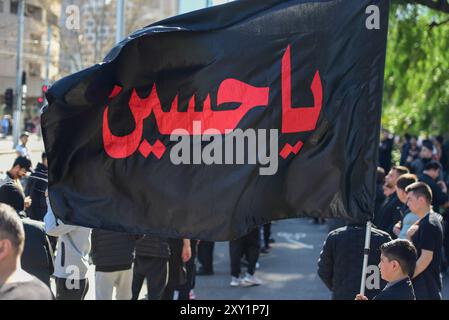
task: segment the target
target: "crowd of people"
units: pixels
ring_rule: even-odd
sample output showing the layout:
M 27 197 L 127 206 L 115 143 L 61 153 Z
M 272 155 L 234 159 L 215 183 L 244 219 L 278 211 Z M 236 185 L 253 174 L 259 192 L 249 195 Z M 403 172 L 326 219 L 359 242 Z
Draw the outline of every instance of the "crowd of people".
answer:
M 95 297 L 99 300 L 124 299 L 142 299 L 142 287 L 146 279 L 147 289 L 145 299 L 153 300 L 194 299 L 195 276 L 213 276 L 214 242 L 164 238 L 152 235 L 136 235 L 63 224 L 53 213 L 48 198 L 48 165 L 46 154 L 42 154 L 41 162 L 33 169 L 27 144 L 29 134 L 23 133 L 16 149 L 17 157 L 11 167 L 0 180 L 0 299 L 42 299 L 83 300 L 89 290 L 88 267 L 95 265 Z M 400 162 L 395 164 L 391 155 L 393 138 L 386 132 L 380 150 L 374 215 L 368 264 L 380 268 L 380 277 L 368 286 L 364 295 L 359 295 L 366 225 L 349 224 L 331 231 L 326 240 L 318 262 L 318 275 L 332 292 L 332 299 L 441 299 L 441 274 L 447 270 L 449 258 L 449 243 L 446 236 L 448 220 L 449 197 L 447 191 L 448 168 L 447 143 L 436 146 L 432 140 L 418 140 L 410 135 L 401 146 Z M 260 254 L 269 254 L 272 248 L 271 224 L 265 224 L 241 238 L 229 242 L 230 287 L 247 287 L 261 285 L 262 281 L 256 275 Z
M 442 137 L 418 140 L 415 136 L 405 135 L 403 141 L 399 146 L 400 158 L 396 164 L 392 156 L 395 139 L 388 131 L 384 131 L 379 150 L 379 166 L 377 172 L 377 188 L 370 251 L 368 265 L 379 265 L 381 279 L 367 287 L 365 296 L 357 296 L 358 300 L 392 297 L 383 293 L 382 288 L 392 288 L 384 282 L 391 281 L 384 277 L 386 261 L 396 261 L 405 272 L 399 282 L 405 287 L 410 287 L 414 293 L 410 296 L 410 290 L 403 290 L 404 295 L 397 295 L 397 299 L 415 298 L 419 300 L 438 300 L 442 298 L 442 274 L 447 272 L 449 259 L 449 243 L 447 233 L 449 229 L 449 197 L 447 187 L 449 176 L 449 140 L 444 143 Z M 366 226 L 349 224 L 331 231 L 326 240 L 318 264 L 318 274 L 331 291 L 333 299 L 351 299 L 359 293 L 361 279 Z M 400 240 L 404 255 L 416 250 L 416 262 L 411 264 L 404 259 L 381 254 L 380 250 L 394 239 Z
M 99 300 L 119 299 L 125 300 L 142 298 L 141 289 L 146 279 L 147 291 L 145 298 L 151 300 L 194 299 L 195 276 L 213 275 L 214 242 L 164 238 L 152 235 L 138 235 L 67 225 L 57 218 L 51 208 L 48 197 L 48 161 L 44 152 L 41 160 L 33 170 L 27 145 L 29 135 L 25 133 L 20 136 L 20 142 L 16 149 L 17 157 L 12 166 L 0 179 L 0 243 L 5 242 L 10 251 L 5 252 L 0 245 L 0 299 L 38 299 L 53 298 L 64 300 L 83 300 L 89 289 L 89 280 L 87 276 L 89 265 L 95 265 L 95 297 Z M 263 284 L 255 275 L 260 253 L 265 254 L 271 250 L 270 223 L 260 228 L 254 229 L 250 234 L 229 243 L 230 265 L 230 287 L 247 287 Z M 55 292 L 50 291 L 54 281 Z M 246 268 L 246 272 L 242 272 L 242 263 Z M 195 261 L 200 263 L 198 270 Z

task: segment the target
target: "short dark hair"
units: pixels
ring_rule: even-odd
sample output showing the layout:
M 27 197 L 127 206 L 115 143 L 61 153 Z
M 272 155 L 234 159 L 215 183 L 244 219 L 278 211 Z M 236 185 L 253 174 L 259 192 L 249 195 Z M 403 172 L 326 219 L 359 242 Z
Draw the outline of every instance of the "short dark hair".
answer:
M 20 156 L 16 158 L 13 164 L 13 168 L 14 167 L 17 165 L 18 165 L 22 168 L 26 169 L 26 170 L 31 172 L 32 171 L 31 168 L 32 165 L 31 160 L 25 157 L 21 156 Z
M 403 272 L 411 277 L 413 276 L 415 270 L 417 258 L 417 251 L 414 245 L 409 240 L 403 239 L 397 239 L 384 243 L 380 247 L 381 254 L 385 256 L 389 261 L 394 260 L 398 261 L 400 265 Z
M 422 145 L 424 147 L 430 150 L 431 151 L 433 151 L 433 142 L 431 140 L 427 139 L 425 140 L 423 140 Z
M 440 162 L 434 160 L 430 160 L 424 167 L 424 171 L 431 170 L 438 170 L 442 168 L 442 166 Z
M 379 184 L 384 184 L 385 180 L 385 170 L 381 167 L 377 167 L 376 183 Z
M 16 212 L 9 206 L 5 204 L 0 204 L 0 240 L 9 239 L 19 255 L 23 252 L 25 237 L 24 229 L 22 222 Z
M 26 132 L 23 132 L 20 136 L 20 138 L 27 137 L 29 137 L 29 133 L 25 131 Z
M 396 171 L 399 175 L 400 176 L 404 174 L 406 174 L 410 173 L 409 169 L 407 167 L 403 166 L 393 166 L 392 169 Z
M 406 193 L 412 192 L 418 196 L 419 197 L 420 196 L 426 198 L 428 204 L 432 204 L 432 191 L 431 189 L 426 183 L 422 182 L 417 182 L 408 186 L 405 191 L 408 192 Z
M 405 191 L 407 186 L 408 186 L 418 181 L 417 176 L 413 174 L 407 173 L 409 174 L 404 174 L 399 177 L 396 183 L 396 186 L 400 189 Z
M 15 209 L 18 213 L 24 210 L 24 204 L 25 196 L 22 190 L 15 184 L 11 182 L 8 182 L 0 187 L 0 203 L 3 203 L 8 205 Z

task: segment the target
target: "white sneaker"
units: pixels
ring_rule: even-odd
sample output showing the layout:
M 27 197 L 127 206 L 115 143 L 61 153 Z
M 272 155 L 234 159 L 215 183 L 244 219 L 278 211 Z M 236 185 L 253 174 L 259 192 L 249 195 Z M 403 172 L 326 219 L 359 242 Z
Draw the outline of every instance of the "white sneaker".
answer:
M 261 283 L 263 282 L 254 275 L 250 275 L 249 273 L 246 273 L 245 277 L 242 280 L 242 285 L 245 286 L 255 286 L 263 284 Z
M 230 286 L 235 287 L 236 287 L 240 286 L 241 282 L 241 279 L 236 277 L 232 277 L 231 279 Z

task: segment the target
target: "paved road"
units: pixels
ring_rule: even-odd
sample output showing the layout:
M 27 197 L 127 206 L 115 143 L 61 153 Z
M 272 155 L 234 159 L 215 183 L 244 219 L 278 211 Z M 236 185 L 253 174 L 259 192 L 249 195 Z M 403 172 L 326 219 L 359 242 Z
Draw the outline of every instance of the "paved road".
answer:
M 260 257 L 260 269 L 255 273 L 263 282 L 262 286 L 248 288 L 242 287 L 229 287 L 230 273 L 228 246 L 228 242 L 217 243 L 215 248 L 214 263 L 215 275 L 197 277 L 197 283 L 195 291 L 198 299 L 267 299 L 271 300 L 322 299 L 330 299 L 330 293 L 318 277 L 316 273 L 316 264 L 322 245 L 327 234 L 327 225 L 313 225 L 306 219 L 292 219 L 275 222 L 272 227 L 273 235 L 276 241 L 273 245 L 272 252 Z

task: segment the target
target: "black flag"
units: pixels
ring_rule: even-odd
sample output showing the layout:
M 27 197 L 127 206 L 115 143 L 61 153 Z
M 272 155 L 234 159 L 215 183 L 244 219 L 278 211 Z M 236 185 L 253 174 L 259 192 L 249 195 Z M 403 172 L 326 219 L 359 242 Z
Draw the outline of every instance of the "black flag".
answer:
M 389 3 L 383 0 L 313 0 L 243 0 L 170 18 L 139 30 L 113 48 L 102 63 L 56 82 L 47 93 L 49 104 L 42 116 L 43 135 L 49 162 L 49 196 L 54 213 L 66 223 L 111 230 L 210 240 L 229 240 L 245 234 L 253 227 L 273 220 L 298 217 L 339 217 L 354 222 L 365 222 L 372 217 L 374 207 L 376 164 L 378 148 Z

